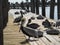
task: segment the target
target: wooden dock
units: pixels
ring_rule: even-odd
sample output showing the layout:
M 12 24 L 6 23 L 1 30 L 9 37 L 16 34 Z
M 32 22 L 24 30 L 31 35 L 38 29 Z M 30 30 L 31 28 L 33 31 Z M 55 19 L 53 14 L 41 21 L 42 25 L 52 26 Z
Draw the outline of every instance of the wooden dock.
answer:
M 9 20 L 6 28 L 4 29 L 3 34 L 3 39 L 4 45 L 29 45 L 28 41 L 27 43 L 26 40 L 26 39 L 23 33 L 21 32 L 19 32 L 19 26 L 18 25 L 14 25 L 13 22 L 13 18 L 11 14 L 9 17 Z
M 9 21 L 6 28 L 5 28 L 3 32 L 5 33 L 3 33 L 4 35 L 4 45 L 60 45 L 60 35 L 50 35 L 46 34 L 46 32 L 44 30 L 47 28 L 45 28 L 41 25 L 44 20 L 36 20 L 38 19 L 32 20 L 32 24 L 33 22 L 36 23 L 37 23 L 42 26 L 40 26 L 41 31 L 43 31 L 43 35 L 44 36 L 40 38 L 36 41 L 32 41 L 26 42 L 27 36 L 26 36 L 20 31 L 19 33 L 19 26 L 18 25 L 14 25 L 13 23 L 13 19 L 12 18 L 14 17 L 9 15 Z M 29 13 L 27 15 L 25 14 L 27 19 L 29 19 L 31 15 L 35 15 L 35 14 Z M 51 19 L 47 19 L 51 22 L 55 22 Z M 34 39 L 36 38 L 32 38 L 30 39 Z M 29 14 L 29 18 L 28 16 Z M 35 16 L 35 17 L 36 17 L 37 16 Z M 59 30 L 60 30 L 60 29 L 59 28 Z
M 58 35 L 49 35 L 45 33 L 43 36 L 43 37 L 40 38 L 36 41 L 30 41 L 29 43 L 32 45 L 60 45 L 60 36 Z M 26 36 L 26 38 L 27 38 L 27 37 Z M 32 39 L 33 39 L 33 38 L 32 37 Z

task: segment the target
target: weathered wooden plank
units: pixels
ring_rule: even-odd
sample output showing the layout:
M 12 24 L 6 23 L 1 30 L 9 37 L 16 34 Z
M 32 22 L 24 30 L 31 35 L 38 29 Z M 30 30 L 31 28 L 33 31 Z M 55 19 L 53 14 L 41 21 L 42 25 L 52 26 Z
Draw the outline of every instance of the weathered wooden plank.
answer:
M 46 45 L 39 37 L 39 40 L 35 42 L 39 43 L 37 44 L 40 45 Z
M 44 34 L 45 38 L 46 38 L 50 40 L 54 45 L 60 45 L 60 43 L 55 40 L 52 36 L 46 34 L 45 36 Z
M 55 45 L 53 43 L 44 37 L 42 37 L 41 40 L 47 45 Z
M 60 42 L 60 40 L 59 35 L 52 35 L 53 38 L 58 42 Z

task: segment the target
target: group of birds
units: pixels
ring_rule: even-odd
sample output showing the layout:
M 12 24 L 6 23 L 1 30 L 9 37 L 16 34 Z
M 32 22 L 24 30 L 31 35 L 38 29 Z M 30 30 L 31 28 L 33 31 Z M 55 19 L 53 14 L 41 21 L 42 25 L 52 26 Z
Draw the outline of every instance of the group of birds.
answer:
M 21 27 L 20 28 L 25 35 L 29 36 L 29 38 L 32 37 L 38 38 L 43 36 L 43 32 L 39 31 L 38 29 L 34 29 L 28 26 L 26 27 L 24 26 L 25 20 L 24 18 L 21 22 Z M 35 25 L 36 25 L 36 24 L 35 23 Z
M 43 21 L 42 26 L 43 24 L 45 28 L 47 28 L 49 29 L 46 29 L 46 33 L 52 35 L 59 35 L 60 31 L 57 29 L 55 29 L 53 28 L 51 23 L 46 19 L 47 20 Z M 52 25 L 55 27 L 56 25 L 57 24 Z M 56 23 L 57 23 L 57 22 L 56 21 Z
M 27 22 L 26 26 L 23 25 L 25 24 L 26 20 L 23 18 L 23 15 L 24 13 L 22 11 L 19 12 L 21 13 L 21 16 L 17 18 L 14 20 L 14 23 L 18 23 L 18 22 L 21 22 L 21 26 L 20 26 L 20 29 L 24 34 L 27 35 L 29 38 L 30 39 L 30 37 L 34 37 L 34 38 L 40 38 L 40 37 L 43 37 L 43 32 L 37 29 L 39 27 L 39 25 L 35 23 L 29 24 L 31 22 L 31 20 L 34 20 L 35 18 L 34 17 L 31 17 L 31 19 L 28 20 L 28 22 Z M 47 34 L 54 34 L 55 33 L 55 34 L 58 33 L 59 34 L 59 31 L 51 28 L 51 23 L 47 19 L 45 21 L 43 21 L 42 25 L 44 25 L 44 27 L 49 28 L 47 29 L 48 31 L 46 31 Z M 39 20 L 39 19 L 44 19 L 44 17 L 42 17 L 41 15 L 36 18 Z M 57 26 L 60 26 L 59 24 L 60 24 L 59 22 L 56 22 Z M 59 23 L 59 24 L 58 23 Z M 51 28 L 51 29 L 50 28 Z M 50 30 L 49 30 L 50 29 Z

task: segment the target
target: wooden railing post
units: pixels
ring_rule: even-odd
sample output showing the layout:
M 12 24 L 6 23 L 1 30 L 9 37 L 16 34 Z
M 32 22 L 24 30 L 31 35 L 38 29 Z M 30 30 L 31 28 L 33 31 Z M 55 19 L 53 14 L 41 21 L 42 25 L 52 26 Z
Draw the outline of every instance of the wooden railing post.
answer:
M 16 9 L 15 4 L 13 4 L 13 9 Z
M 31 12 L 34 13 L 35 13 L 35 0 L 31 0 Z
M 29 10 L 29 4 L 28 0 L 26 0 L 26 5 L 28 12 Z
M 45 0 L 41 0 L 42 2 L 42 15 L 45 16 Z
M 8 12 L 10 9 L 10 2 L 8 2 Z
M 36 1 L 36 14 L 39 14 L 39 2 L 41 1 L 37 0 Z
M 55 4 L 55 0 L 51 0 L 50 7 L 50 18 L 53 19 L 54 19 L 54 10 Z
M 58 8 L 57 7 L 58 11 L 58 19 L 60 19 L 60 0 L 57 0 Z

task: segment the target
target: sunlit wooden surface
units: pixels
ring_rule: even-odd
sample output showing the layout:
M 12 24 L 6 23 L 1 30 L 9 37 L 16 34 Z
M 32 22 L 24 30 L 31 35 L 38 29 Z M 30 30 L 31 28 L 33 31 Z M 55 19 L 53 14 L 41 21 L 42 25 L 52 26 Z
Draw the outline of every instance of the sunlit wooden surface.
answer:
M 19 33 L 19 26 L 15 24 L 13 24 L 13 19 L 12 15 L 9 15 L 9 20 L 6 28 L 4 29 L 3 34 L 3 39 L 4 45 L 29 45 L 27 41 L 26 43 L 26 39 L 24 35 L 21 31 Z
M 45 34 L 47 33 L 43 30 L 45 30 L 44 26 L 41 25 L 44 20 L 37 20 L 37 19 L 32 21 L 32 23 L 35 22 L 33 23 L 37 23 L 42 26 L 40 28 L 41 30 L 41 31 L 45 32 L 43 33 L 43 37 L 40 38 L 36 41 L 29 41 L 29 43 L 24 40 L 28 38 L 28 37 L 24 35 L 21 31 L 19 33 L 19 26 L 14 24 L 13 25 L 13 20 L 12 20 L 13 16 L 11 17 L 10 15 L 9 17 L 9 21 L 6 28 L 4 30 L 4 45 L 30 45 L 28 44 L 33 45 L 60 45 L 60 35 L 51 35 Z M 32 13 L 28 13 L 26 16 L 27 19 L 29 19 L 31 15 L 34 15 Z M 49 21 L 54 22 L 52 19 L 48 19 Z M 30 39 L 34 39 L 36 38 L 32 38 Z M 20 43 L 23 42 L 23 44 Z M 28 17 L 28 15 L 29 15 L 29 16 Z M 59 28 L 59 30 L 60 30 L 60 29 Z

